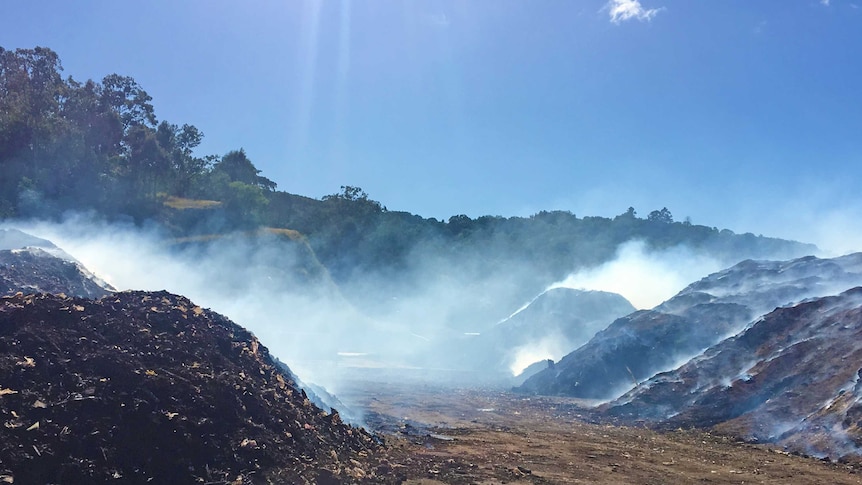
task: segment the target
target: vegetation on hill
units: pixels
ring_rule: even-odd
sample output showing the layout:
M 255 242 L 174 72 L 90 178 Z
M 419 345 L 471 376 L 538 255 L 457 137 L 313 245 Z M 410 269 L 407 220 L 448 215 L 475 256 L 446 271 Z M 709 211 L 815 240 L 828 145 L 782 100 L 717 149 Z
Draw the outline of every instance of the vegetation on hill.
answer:
M 46 48 L 7 50 L 0 47 L 0 163 L 4 175 L 0 181 L 0 216 L 54 216 L 68 210 L 94 210 L 109 217 L 130 216 L 137 221 L 158 217 L 165 196 L 192 197 L 223 201 L 225 214 L 232 224 L 254 224 L 267 200 L 264 193 L 275 189 L 275 184 L 261 175 L 241 149 L 219 157 L 199 157 L 192 154 L 204 135 L 192 125 L 158 121 L 149 95 L 132 77 L 110 74 L 99 81 L 80 82 L 70 77 L 63 79 L 60 59 L 54 51 Z
M 518 262 L 529 265 L 540 280 L 563 276 L 576 268 L 595 265 L 613 258 L 620 243 L 640 238 L 653 250 L 684 244 L 729 262 L 748 257 L 790 257 L 814 251 L 813 246 L 768 238 L 675 221 L 668 208 L 657 209 L 640 219 L 633 207 L 615 218 L 579 217 L 567 211 L 543 211 L 529 217 L 482 216 L 475 219 L 458 214 L 443 222 L 404 212 L 391 211 L 356 186 L 343 186 L 340 192 L 317 199 L 276 191 L 276 184 L 259 171 L 241 148 L 220 156 L 194 154 L 204 135 L 193 125 L 158 121 L 150 95 L 131 77 L 111 73 L 99 81 L 64 78 L 58 54 L 47 48 L 6 50 L 0 47 L 0 214 L 0 218 L 28 217 L 57 218 L 69 211 L 90 211 L 109 220 L 155 221 L 178 238 L 270 227 L 297 230 L 305 236 L 319 259 L 338 281 L 369 270 L 397 271 L 430 254 L 451 263 L 468 261 L 480 272 Z

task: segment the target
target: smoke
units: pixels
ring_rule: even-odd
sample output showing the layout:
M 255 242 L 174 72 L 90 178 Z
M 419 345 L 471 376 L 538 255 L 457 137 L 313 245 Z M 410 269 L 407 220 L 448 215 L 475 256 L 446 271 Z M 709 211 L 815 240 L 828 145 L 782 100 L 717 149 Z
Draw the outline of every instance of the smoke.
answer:
M 513 376 L 518 376 L 522 373 L 531 365 L 541 361 L 552 360 L 556 361 L 562 356 L 575 349 L 567 347 L 563 344 L 567 341 L 556 335 L 550 335 L 544 338 L 526 345 L 515 348 L 512 353 L 513 357 L 509 369 Z
M 564 287 L 620 293 L 637 308 L 649 308 L 674 295 L 687 284 L 721 268 L 720 263 L 685 247 L 650 252 L 642 241 L 631 241 L 620 246 L 613 262 L 578 272 L 552 285 L 527 262 L 494 265 L 493 248 L 481 247 L 482 254 L 453 256 L 433 240 L 414 249 L 405 267 L 389 272 L 367 271 L 335 284 L 303 240 L 267 234 L 215 236 L 205 241 L 176 241 L 156 226 L 109 223 L 84 215 L 72 215 L 61 222 L 25 221 L 6 224 L 54 242 L 96 275 L 118 289 L 163 290 L 187 296 L 197 304 L 219 312 L 252 331 L 271 352 L 306 382 L 314 382 L 337 394 L 347 376 L 370 369 L 432 371 L 447 379 L 479 379 L 501 385 L 532 363 L 549 358 L 556 359 L 575 349 L 573 343 L 550 334 L 528 337 L 506 349 L 481 344 L 497 323 L 518 312 L 520 305 L 551 288 Z M 609 325 L 612 319 L 596 325 Z
M 316 383 L 337 394 L 347 369 L 368 368 L 409 369 L 435 369 L 448 372 L 481 367 L 469 346 L 476 337 L 466 338 L 465 334 L 484 330 L 513 311 L 524 295 L 540 289 L 523 281 L 531 281 L 526 269 L 510 266 L 490 274 L 469 263 L 455 265 L 425 248 L 412 257 L 410 266 L 399 275 L 368 273 L 337 286 L 303 240 L 292 240 L 276 235 L 256 234 L 211 237 L 205 241 L 174 240 L 157 227 L 144 227 L 106 222 L 81 214 L 69 216 L 60 223 L 40 221 L 11 221 L 4 224 L 52 241 L 97 276 L 119 290 L 167 291 L 186 296 L 199 305 L 214 310 L 253 332 L 275 357 L 287 364 L 303 381 Z
M 749 211 L 732 215 L 736 224 L 745 230 L 814 244 L 819 248 L 818 257 L 834 257 L 862 250 L 862 231 L 858 222 L 862 217 L 862 204 L 857 200 L 858 189 L 851 178 L 843 177 L 843 181 L 824 185 L 807 185 L 792 197 L 773 207 L 776 210 L 767 217 L 762 211 Z M 763 205 L 773 205 L 763 201 Z
M 859 228 L 858 221 L 862 219 L 862 208 L 826 211 L 808 221 L 806 237 L 817 245 L 823 256 L 832 257 L 862 250 L 862 232 Z
M 300 248 L 287 244 L 277 244 L 275 240 L 260 244 L 252 238 L 232 238 L 206 245 L 170 246 L 170 239 L 156 229 L 104 223 L 84 216 L 72 216 L 61 223 L 31 222 L 15 223 L 14 227 L 50 240 L 70 254 L 93 273 L 119 290 L 136 289 L 153 291 L 164 290 L 186 296 L 198 304 L 221 313 L 254 332 L 275 356 L 279 357 L 304 378 L 314 373 L 323 355 L 336 355 L 337 350 L 337 329 L 349 321 L 360 328 L 364 323 L 357 312 L 339 298 L 337 292 L 322 275 L 309 275 L 301 270 L 304 264 Z
M 657 251 L 648 251 L 643 241 L 630 241 L 619 246 L 615 259 L 597 267 L 573 273 L 561 281 L 554 283 L 550 288 L 564 287 L 569 288 L 598 290 L 617 293 L 625 297 L 638 309 L 649 309 L 672 297 L 690 283 L 721 269 L 723 265 L 717 260 L 695 252 L 686 247 L 678 247 Z

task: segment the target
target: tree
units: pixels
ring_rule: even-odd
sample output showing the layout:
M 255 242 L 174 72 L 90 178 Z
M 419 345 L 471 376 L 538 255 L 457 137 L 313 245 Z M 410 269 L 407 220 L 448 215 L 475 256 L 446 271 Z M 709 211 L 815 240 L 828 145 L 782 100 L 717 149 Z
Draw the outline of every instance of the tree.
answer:
M 132 77 L 115 74 L 111 74 L 102 79 L 101 101 L 104 106 L 108 107 L 116 113 L 123 127 L 123 133 L 127 132 L 132 127 L 141 125 L 155 128 L 156 120 L 153 106 L 150 102 L 152 99 Z
M 126 158 L 126 174 L 136 194 L 145 199 L 153 199 L 158 192 L 165 184 L 170 175 L 170 161 L 168 155 L 158 141 L 157 133 L 149 127 L 139 125 L 131 128 L 126 137 L 126 142 L 129 152 Z
M 359 187 L 349 186 L 340 186 L 342 192 L 321 197 L 323 201 L 335 202 L 337 204 L 341 202 L 349 202 L 351 207 L 362 209 L 358 212 L 384 212 L 386 209 L 382 206 L 380 202 L 370 199 L 367 193 Z
M 254 186 L 271 191 L 276 188 L 276 183 L 265 177 L 259 175 L 261 171 L 257 169 L 247 156 L 243 148 L 228 153 L 217 163 L 213 167 L 213 172 L 220 172 L 226 174 L 231 181 L 235 181 Z
M 185 195 L 190 191 L 193 181 L 204 174 L 209 165 L 208 159 L 194 157 L 192 153 L 193 148 L 198 147 L 204 135 L 194 126 L 185 124 L 180 128 L 176 125 L 163 121 L 158 126 L 156 132 L 156 139 L 168 157 L 171 176 L 170 191 L 178 195 Z
M 0 48 L 0 162 L 6 161 L 12 156 L 24 150 L 32 150 L 39 141 L 50 139 L 57 129 L 62 120 L 57 116 L 63 84 L 60 73 L 62 68 L 59 58 L 55 52 L 47 48 L 37 47 L 33 49 L 19 49 L 11 51 Z
M 615 220 L 633 220 L 637 218 L 637 213 L 633 206 L 632 208 L 631 205 L 624 213 L 619 215 L 615 217 Z
M 119 156 L 121 152 L 124 132 L 118 114 L 113 111 L 111 107 L 103 104 L 102 86 L 91 79 L 81 84 L 70 77 L 66 82 L 61 109 L 61 117 L 68 122 L 71 130 L 79 133 L 87 147 L 96 154 L 105 158 Z
M 353 186 L 345 186 L 340 186 L 341 192 L 324 196 L 321 200 L 331 200 L 336 199 L 352 201 L 368 200 L 368 194 L 364 190 L 359 187 Z
M 235 228 L 250 227 L 256 227 L 260 225 L 263 219 L 264 212 L 269 202 L 264 193 L 264 189 L 258 186 L 248 184 L 238 181 L 234 181 L 229 184 L 223 201 L 225 210 L 228 220 Z
M 20 202 L 26 200 L 27 210 L 42 215 L 42 204 L 62 200 L 66 209 L 73 207 L 77 201 L 90 198 L 94 191 L 86 191 L 75 200 L 74 194 L 81 191 L 82 181 L 92 174 L 91 166 L 98 165 L 98 160 L 92 157 L 82 130 L 78 128 L 77 120 L 67 116 L 66 105 L 79 99 L 74 95 L 80 86 L 70 80 L 65 83 L 61 76 L 62 66 L 56 53 L 50 49 L 37 47 L 10 51 L 0 48 L 0 175 L 0 184 L 5 214 L 20 212 Z
M 649 214 L 647 219 L 652 222 L 667 223 L 673 223 L 673 218 L 671 213 L 665 206 L 660 210 L 654 210 Z
M 104 77 L 101 83 L 90 80 L 83 83 L 61 77 L 62 66 L 56 53 L 46 48 L 7 50 L 0 47 L 0 212 L 6 215 L 54 215 L 69 209 L 100 209 L 112 214 L 123 213 L 149 218 L 157 207 L 155 196 L 161 192 L 184 194 L 200 182 L 212 164 L 211 160 L 193 157 L 192 150 L 200 144 L 203 136 L 197 128 L 187 124 L 180 127 L 166 122 L 157 125 L 151 98 L 133 78 L 114 74 Z M 276 185 L 264 177 L 256 176 L 253 185 L 273 190 Z
M 459 215 L 451 216 L 448 221 L 448 227 L 451 233 L 456 235 L 469 232 L 473 228 L 474 222 L 469 216 L 462 214 Z

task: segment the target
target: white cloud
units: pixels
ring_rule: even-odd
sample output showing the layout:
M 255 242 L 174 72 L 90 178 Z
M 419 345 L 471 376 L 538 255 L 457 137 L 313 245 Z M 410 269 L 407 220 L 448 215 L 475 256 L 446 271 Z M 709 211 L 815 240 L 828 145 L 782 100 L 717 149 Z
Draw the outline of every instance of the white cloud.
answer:
M 830 0 L 820 0 L 820 3 L 825 6 L 829 6 L 830 4 Z
M 641 4 L 639 0 L 610 0 L 605 7 L 609 12 L 611 22 L 617 24 L 632 19 L 636 19 L 642 21 L 649 21 L 659 13 L 664 8 L 659 8 L 645 9 Z

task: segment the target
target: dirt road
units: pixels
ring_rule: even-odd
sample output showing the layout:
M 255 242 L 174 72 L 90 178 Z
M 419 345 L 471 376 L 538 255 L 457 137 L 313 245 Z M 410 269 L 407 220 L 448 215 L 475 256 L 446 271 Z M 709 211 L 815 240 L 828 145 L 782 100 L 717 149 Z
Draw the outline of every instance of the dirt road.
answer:
M 791 455 L 774 446 L 741 443 L 734 439 L 699 431 L 683 430 L 667 433 L 659 433 L 644 429 L 590 423 L 592 417 L 582 401 L 541 397 L 527 397 L 504 391 L 451 388 L 419 383 L 396 385 L 378 382 L 356 382 L 355 387 L 342 391 L 341 396 L 366 408 L 368 425 L 386 430 L 391 448 L 385 461 L 407 484 L 470 483 L 574 484 L 580 483 L 651 484 L 692 483 L 841 484 L 862 483 L 862 468 L 856 463 L 831 463 L 808 457 Z

